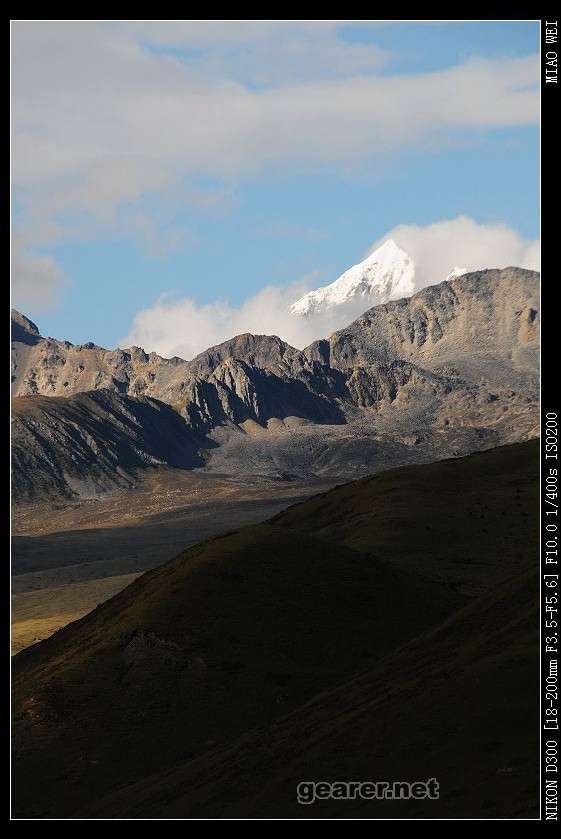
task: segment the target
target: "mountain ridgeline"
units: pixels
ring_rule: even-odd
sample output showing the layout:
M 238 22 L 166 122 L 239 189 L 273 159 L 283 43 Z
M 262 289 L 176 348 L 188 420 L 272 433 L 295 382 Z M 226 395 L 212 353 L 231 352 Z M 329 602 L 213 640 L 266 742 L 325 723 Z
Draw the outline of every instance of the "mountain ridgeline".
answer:
M 358 476 L 391 465 L 432 459 L 527 439 L 537 434 L 539 304 L 538 273 L 518 268 L 469 273 L 427 288 L 412 296 L 373 307 L 344 329 L 299 351 L 275 336 L 241 334 L 190 359 L 164 358 L 136 347 L 115 350 L 41 337 L 36 326 L 17 312 L 13 319 L 12 390 L 17 398 L 12 427 L 15 458 L 14 493 L 16 500 L 30 499 L 48 490 L 72 496 L 95 493 L 130 479 L 130 469 L 158 465 L 188 468 L 195 466 L 226 473 L 260 473 L 277 477 Z M 88 431 L 80 436 L 92 457 L 70 458 L 63 440 L 76 434 L 77 424 Z M 175 439 L 172 452 L 150 438 L 150 429 Z M 106 457 L 99 479 L 91 476 L 91 464 L 101 449 Z M 101 410 L 110 418 L 111 440 L 108 445 L 104 424 L 94 421 Z M 157 413 L 159 423 L 144 425 L 144 419 Z M 84 398 L 84 392 L 103 391 L 105 396 Z M 46 395 L 63 399 L 37 401 Z

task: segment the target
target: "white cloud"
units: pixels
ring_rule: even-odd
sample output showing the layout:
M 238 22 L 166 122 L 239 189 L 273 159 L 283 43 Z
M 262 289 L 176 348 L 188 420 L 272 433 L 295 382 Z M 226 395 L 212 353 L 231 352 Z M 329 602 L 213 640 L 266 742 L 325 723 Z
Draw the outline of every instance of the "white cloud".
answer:
M 66 236 L 103 234 L 108 228 L 143 239 L 142 229 L 148 230 L 147 245 L 152 253 L 169 251 L 191 241 L 191 233 L 160 222 L 180 194 L 199 208 L 218 206 L 231 189 L 219 187 L 204 194 L 190 186 L 194 179 L 206 176 L 229 185 L 242 176 L 268 169 L 349 171 L 424 144 L 434 144 L 466 132 L 535 123 L 538 117 L 538 56 L 512 59 L 475 59 L 431 73 L 379 75 L 380 66 L 394 59 L 374 44 L 351 43 L 340 37 L 340 21 L 149 21 L 145 22 L 17 21 L 12 25 L 12 192 L 22 211 L 18 233 L 34 239 L 35 247 Z
M 201 48 L 218 45 L 242 45 L 246 47 L 253 42 L 270 41 L 288 34 L 309 36 L 332 32 L 339 26 L 353 21 L 331 20 L 314 21 L 284 20 L 278 21 L 266 20 L 224 21 L 216 20 L 165 20 L 151 21 L 121 21 L 117 24 L 118 28 L 132 32 L 145 41 L 156 44 L 181 46 L 186 45 Z
M 441 221 L 424 226 L 410 225 L 398 225 L 373 244 L 368 253 L 373 252 L 386 238 L 391 238 L 412 257 L 417 267 L 414 279 L 416 290 L 443 280 L 456 265 L 469 271 L 487 268 L 502 268 L 513 265 L 539 271 L 539 243 L 535 240 L 526 240 L 510 227 L 501 223 L 485 225 L 465 216 L 460 216 L 454 219 Z
M 286 287 L 267 286 L 239 306 L 235 306 L 221 300 L 201 305 L 191 299 L 174 300 L 162 296 L 155 305 L 137 314 L 129 332 L 118 344 L 122 347 L 137 345 L 168 357 L 175 355 L 189 359 L 205 349 L 239 334 L 250 332 L 256 334 L 276 334 L 294 346 L 302 347 L 333 330 L 335 322 L 334 318 L 326 318 L 311 323 L 291 315 L 288 310 L 290 304 L 309 289 L 311 281 L 310 277 Z
M 14 306 L 34 313 L 48 310 L 56 300 L 57 296 L 64 281 L 64 275 L 52 257 L 45 255 L 40 255 L 28 250 L 24 250 L 19 242 L 15 242 L 12 248 L 12 263 L 11 267 L 12 281 L 12 297 Z
M 250 85 L 272 85 L 285 84 L 290 80 L 307 81 L 325 78 L 339 78 L 377 71 L 391 62 L 394 57 L 392 53 L 371 43 L 359 43 L 340 39 L 338 29 L 342 21 L 134 21 L 119 24 L 119 29 L 148 44 L 164 47 L 186 48 L 195 52 L 197 71 L 211 77 L 226 77 Z M 362 23 L 362 28 L 371 28 Z
M 296 317 L 289 313 L 289 305 L 310 289 L 316 277 L 308 276 L 300 282 L 284 288 L 268 286 L 237 307 L 221 300 L 201 306 L 195 300 L 162 298 L 153 306 L 138 313 L 127 336 L 119 342 L 121 347 L 136 345 L 168 357 L 175 355 L 188 359 L 207 348 L 242 333 L 275 334 L 293 346 L 302 348 L 318 338 L 327 337 L 359 315 L 361 310 L 352 305 L 311 319 Z M 510 265 L 538 269 L 539 246 L 537 242 L 525 240 L 504 224 L 483 225 L 461 215 L 456 219 L 438 222 L 425 226 L 401 225 L 391 230 L 373 245 L 372 249 L 391 237 L 416 261 L 415 290 L 442 281 L 456 265 L 471 270 L 489 267 L 505 267 Z
M 154 52 L 125 29 L 87 22 L 21 22 L 14 24 L 13 65 L 14 186 L 31 189 L 48 186 L 53 206 L 72 200 L 78 210 L 134 198 L 134 193 L 164 189 L 169 178 L 195 173 L 226 177 L 255 171 L 269 164 L 348 165 L 413 145 L 446 132 L 525 124 L 537 121 L 537 56 L 518 59 L 474 60 L 432 73 L 378 76 L 359 70 L 335 79 L 323 75 L 315 80 L 289 75 L 271 87 L 256 89 L 235 79 L 233 72 L 219 76 L 202 72 L 196 60 L 184 61 L 167 53 Z M 112 166 L 102 188 L 95 186 L 100 174 Z M 314 66 L 315 52 L 307 53 L 306 65 Z M 313 48 L 323 49 L 324 42 L 316 35 Z M 260 63 L 273 64 L 265 49 Z M 71 179 L 77 177 L 79 184 L 72 194 Z

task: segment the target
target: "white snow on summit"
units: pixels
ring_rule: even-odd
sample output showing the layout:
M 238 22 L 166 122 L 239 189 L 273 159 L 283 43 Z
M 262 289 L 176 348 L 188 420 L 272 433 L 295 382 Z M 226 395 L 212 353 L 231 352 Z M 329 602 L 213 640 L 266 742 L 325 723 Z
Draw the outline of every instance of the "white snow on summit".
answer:
M 388 239 L 363 261 L 351 267 L 331 284 L 309 292 L 290 306 L 290 312 L 296 315 L 307 316 L 323 313 L 345 304 L 362 304 L 363 310 L 392 299 L 410 296 L 415 290 L 414 282 L 415 266 L 413 261 L 392 239 Z
M 289 306 L 289 310 L 291 314 L 309 318 L 323 315 L 336 320 L 357 316 L 369 308 L 393 300 L 408 297 L 426 285 L 416 270 L 416 265 L 412 258 L 391 239 L 387 239 L 363 261 L 351 267 L 332 283 L 309 292 Z M 466 268 L 455 266 L 446 277 L 447 282 L 468 272 Z
M 467 273 L 467 269 L 455 266 L 449 273 L 446 277 L 446 281 L 449 281 L 457 277 L 459 277 Z

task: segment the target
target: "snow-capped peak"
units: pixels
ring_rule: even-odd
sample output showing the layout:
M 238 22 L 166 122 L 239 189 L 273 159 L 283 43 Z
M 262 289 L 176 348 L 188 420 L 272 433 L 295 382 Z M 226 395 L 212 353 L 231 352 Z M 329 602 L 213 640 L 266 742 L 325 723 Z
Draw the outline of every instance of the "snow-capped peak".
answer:
M 409 296 L 415 291 L 414 282 L 415 266 L 413 261 L 392 239 L 388 239 L 361 262 L 351 267 L 331 284 L 308 293 L 291 305 L 290 310 L 292 314 L 307 316 L 327 311 L 343 304 L 360 303 L 363 310 L 391 299 Z
M 449 281 L 457 277 L 459 277 L 467 273 L 467 269 L 455 266 L 449 273 L 446 278 L 446 281 Z

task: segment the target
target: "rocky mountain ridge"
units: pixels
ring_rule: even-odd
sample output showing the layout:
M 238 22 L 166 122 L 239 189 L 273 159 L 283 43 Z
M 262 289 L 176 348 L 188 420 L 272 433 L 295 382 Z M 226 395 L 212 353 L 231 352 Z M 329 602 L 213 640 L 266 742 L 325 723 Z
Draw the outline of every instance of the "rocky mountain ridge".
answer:
M 412 458 L 429 457 L 435 448 L 454 454 L 528 438 L 537 433 L 539 274 L 515 267 L 467 274 L 424 289 L 415 295 L 371 308 L 347 327 L 299 351 L 276 336 L 241 335 L 203 352 L 192 360 L 166 359 L 138 348 L 106 350 L 93 344 L 78 345 L 40 336 L 35 325 L 17 313 L 13 334 L 13 394 L 33 400 L 38 396 L 74 397 L 81 392 L 104 389 L 128 398 L 156 400 L 172 407 L 183 419 L 188 430 L 213 448 L 205 467 L 225 471 L 262 471 L 272 474 L 316 475 L 319 457 L 330 474 L 344 474 L 362 451 L 361 470 L 372 471 L 380 460 L 379 444 L 405 446 Z
M 36 396 L 14 398 L 12 408 L 12 462 L 14 478 L 11 494 L 15 502 L 40 496 L 46 498 L 59 494 L 92 497 L 121 486 L 131 486 L 136 481 L 136 471 L 148 467 L 168 467 L 191 469 L 204 464 L 201 454 L 205 447 L 204 440 L 198 438 L 178 413 L 164 403 L 146 397 L 136 398 L 125 396 L 110 390 L 101 389 L 77 394 L 69 398 Z

